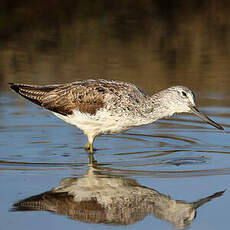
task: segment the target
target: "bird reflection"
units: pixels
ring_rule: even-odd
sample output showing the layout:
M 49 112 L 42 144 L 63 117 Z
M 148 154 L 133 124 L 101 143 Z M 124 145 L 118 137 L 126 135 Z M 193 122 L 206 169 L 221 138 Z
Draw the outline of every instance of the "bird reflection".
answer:
M 127 225 L 132 224 L 141 220 L 148 215 L 152 215 L 160 219 L 171 223 L 177 229 L 184 229 L 190 225 L 192 221 L 196 216 L 197 208 L 217 197 L 223 196 L 224 191 L 218 192 L 212 195 L 191 203 L 187 203 L 183 201 L 176 200 L 153 189 L 141 185 L 132 179 L 121 176 L 110 175 L 97 164 L 91 156 L 88 172 L 84 176 L 79 178 L 75 177 L 67 178 L 61 180 L 60 185 L 51 190 L 38 195 L 33 196 L 17 202 L 13 206 L 13 211 L 32 211 L 36 210 L 43 211 L 50 211 L 62 215 L 66 215 L 75 220 L 90 223 L 97 223 L 117 225 Z

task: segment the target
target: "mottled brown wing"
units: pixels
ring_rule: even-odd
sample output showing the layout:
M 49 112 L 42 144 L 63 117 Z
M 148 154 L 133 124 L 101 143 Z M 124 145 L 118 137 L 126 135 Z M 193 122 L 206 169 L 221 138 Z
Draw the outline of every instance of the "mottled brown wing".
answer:
M 10 83 L 10 87 L 22 96 L 27 99 L 51 111 L 64 115 L 68 115 L 72 114 L 75 109 L 83 113 L 87 113 L 93 115 L 100 109 L 106 106 L 105 99 L 110 101 L 108 102 L 113 103 L 118 107 L 123 106 L 125 110 L 130 110 L 132 106 L 137 107 L 139 106 L 140 101 L 145 101 L 146 95 L 138 88 L 134 85 L 117 81 L 99 79 L 97 80 L 87 80 L 79 81 L 67 84 L 58 85 L 40 86 L 17 84 Z
M 46 86 L 30 85 L 13 83 L 9 83 L 11 89 L 18 93 L 19 94 L 23 97 L 31 101 L 32 102 L 37 104 L 41 106 L 43 97 L 49 92 L 63 85 L 50 85 Z
M 79 110 L 80 112 L 87 113 L 92 115 L 96 113 L 96 111 L 104 106 L 104 100 L 105 94 L 99 88 L 94 85 L 85 85 L 80 83 L 78 84 L 74 84 L 60 87 L 48 93 L 43 97 L 42 106 L 49 110 L 65 115 L 73 114 L 73 110 Z
M 68 115 L 72 114 L 75 109 L 80 111 L 84 113 L 95 114 L 97 110 L 104 106 L 105 88 L 99 87 L 98 82 L 79 82 L 75 83 L 58 85 L 40 86 L 19 84 L 10 83 L 10 87 L 15 91 L 25 98 L 51 111 L 64 115 Z

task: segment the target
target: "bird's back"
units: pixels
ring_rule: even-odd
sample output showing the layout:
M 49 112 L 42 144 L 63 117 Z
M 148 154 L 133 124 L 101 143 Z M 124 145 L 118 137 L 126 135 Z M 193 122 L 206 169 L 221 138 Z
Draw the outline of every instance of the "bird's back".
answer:
M 140 89 L 133 84 L 116 81 L 99 79 L 97 80 L 88 80 L 78 81 L 71 83 L 55 85 L 42 86 L 10 83 L 11 88 L 25 98 L 36 104 L 37 104 L 53 112 L 63 115 L 71 115 L 75 109 L 85 114 L 95 115 L 97 111 L 103 108 L 115 113 L 119 112 L 128 113 L 133 111 L 146 101 L 147 95 Z

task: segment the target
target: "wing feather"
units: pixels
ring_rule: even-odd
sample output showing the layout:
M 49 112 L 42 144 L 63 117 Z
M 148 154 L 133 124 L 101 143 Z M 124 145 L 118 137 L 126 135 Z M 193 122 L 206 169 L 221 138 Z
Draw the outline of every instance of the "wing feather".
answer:
M 25 98 L 36 104 L 49 110 L 63 115 L 69 115 L 73 113 L 73 110 L 78 110 L 84 113 L 95 114 L 97 110 L 104 106 L 105 89 L 98 86 L 98 82 L 94 81 L 81 81 L 73 83 L 59 85 L 41 86 L 30 85 L 18 84 L 10 83 L 10 87 L 15 91 Z
M 130 106 L 139 107 L 139 100 L 146 101 L 146 95 L 138 88 L 134 85 L 127 83 L 116 81 L 112 81 L 100 79 L 96 80 L 87 80 L 74 82 L 72 83 L 57 85 L 40 86 L 19 84 L 10 83 L 10 87 L 22 96 L 27 99 L 51 111 L 64 115 L 68 115 L 72 114 L 75 109 L 83 113 L 87 113 L 93 115 L 99 110 L 105 107 L 109 104 L 114 104 L 114 110 L 115 108 L 119 109 L 119 105 L 124 109 L 130 110 Z

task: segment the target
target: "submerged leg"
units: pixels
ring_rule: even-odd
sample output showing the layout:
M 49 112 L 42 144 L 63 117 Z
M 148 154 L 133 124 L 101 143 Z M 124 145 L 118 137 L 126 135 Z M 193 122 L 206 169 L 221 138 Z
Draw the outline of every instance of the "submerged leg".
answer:
M 93 147 L 94 137 L 89 137 L 88 135 L 88 141 L 85 145 L 85 147 L 84 145 L 85 150 L 89 150 L 90 153 L 93 153 Z
M 88 140 L 84 147 L 86 149 L 84 150 L 89 150 L 90 149 L 90 145 Z
M 92 166 L 96 166 L 97 162 L 94 158 L 94 154 L 92 153 L 88 153 L 89 161 L 89 165 Z
M 90 148 L 89 146 L 90 153 L 93 153 L 93 143 L 94 142 L 90 143 Z

